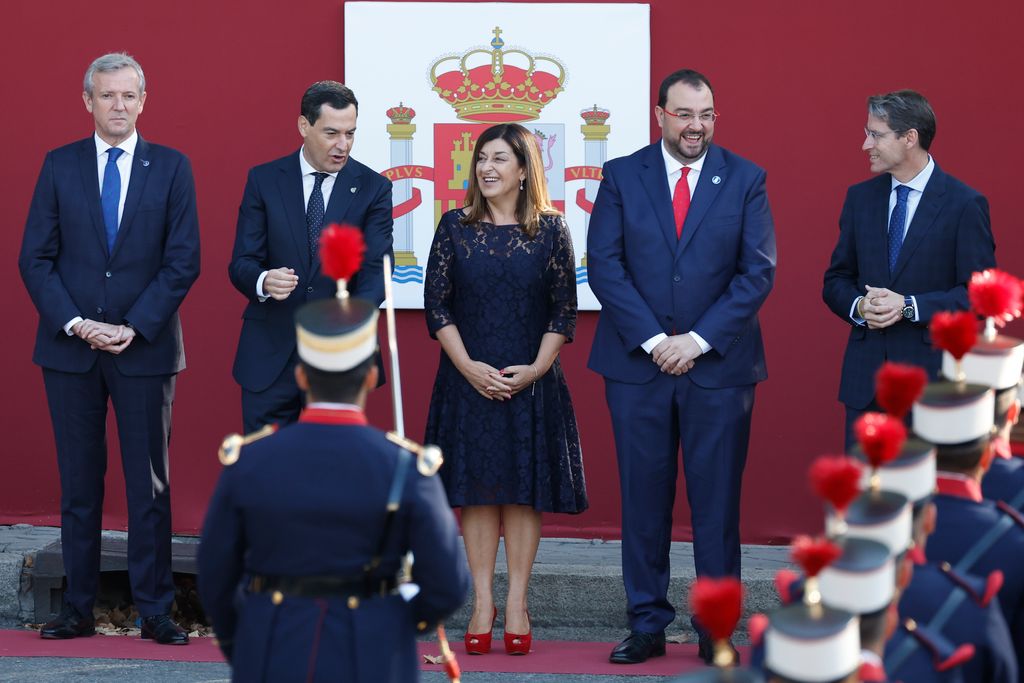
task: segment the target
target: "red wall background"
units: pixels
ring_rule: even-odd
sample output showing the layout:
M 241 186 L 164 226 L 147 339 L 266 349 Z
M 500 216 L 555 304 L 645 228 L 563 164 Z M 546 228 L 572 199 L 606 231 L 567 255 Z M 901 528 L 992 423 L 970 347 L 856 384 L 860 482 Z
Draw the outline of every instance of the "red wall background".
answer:
M 827 311 L 820 298 L 821 277 L 837 234 L 837 219 L 846 187 L 870 175 L 861 147 L 867 95 L 909 86 L 926 93 L 938 114 L 938 132 L 932 151 L 941 166 L 985 194 L 990 200 L 1000 266 L 1024 275 L 1017 178 L 1024 147 L 1019 130 L 1024 98 L 1019 82 L 1024 62 L 1018 49 L 1024 4 L 1009 0 L 970 6 L 945 0 L 898 1 L 882 4 L 747 0 L 686 4 L 673 0 L 651 0 L 653 107 L 658 81 L 670 71 L 687 65 L 710 76 L 721 113 L 715 140 L 767 168 L 779 250 L 778 282 L 761 315 L 766 337 L 770 378 L 758 390 L 743 502 L 743 533 L 745 542 L 780 542 L 793 534 L 820 530 L 820 514 L 806 484 L 805 469 L 812 457 L 841 448 L 842 411 L 835 398 L 846 327 Z M 343 5 L 342 0 L 137 2 L 103 13 L 94 2 L 10 0 L 4 4 L 0 43 L 7 100 L 0 171 L 0 212 L 6 227 L 0 234 L 0 289 L 6 312 L 0 405 L 4 446 L 0 460 L 0 523 L 58 523 L 59 492 L 52 438 L 40 372 L 30 361 L 37 316 L 17 273 L 16 258 L 34 182 L 46 150 L 90 134 L 93 126 L 80 98 L 82 75 L 90 60 L 107 51 L 128 50 L 146 69 L 149 97 L 138 127 L 145 137 L 184 150 L 194 164 L 201 222 L 203 273 L 183 306 L 188 368 L 179 378 L 171 450 L 175 530 L 196 533 L 220 467 L 215 454 L 222 436 L 240 428 L 239 390 L 229 374 L 244 302 L 228 282 L 226 271 L 246 169 L 297 149 L 298 100 L 314 79 L 342 79 L 346 69 L 372 68 L 373 54 L 354 64 L 343 65 Z M 618 489 L 611 432 L 600 378 L 585 367 L 597 314 L 583 313 L 576 341 L 562 352 L 582 432 L 591 509 L 580 516 L 551 515 L 546 520 L 546 535 L 618 537 Z M 440 347 L 428 339 L 420 311 L 399 313 L 408 434 L 421 435 Z M 125 528 L 123 485 L 112 430 L 105 527 Z M 391 427 L 390 397 L 378 391 L 368 408 L 374 425 Z M 676 538 L 689 537 L 689 519 L 681 486 L 676 507 Z M 387 44 L 387 26 L 380 26 L 381 49 L 402 49 Z M 628 50 L 629 45 L 595 45 L 594 50 Z M 578 24 L 563 30 L 587 30 L 583 13 Z

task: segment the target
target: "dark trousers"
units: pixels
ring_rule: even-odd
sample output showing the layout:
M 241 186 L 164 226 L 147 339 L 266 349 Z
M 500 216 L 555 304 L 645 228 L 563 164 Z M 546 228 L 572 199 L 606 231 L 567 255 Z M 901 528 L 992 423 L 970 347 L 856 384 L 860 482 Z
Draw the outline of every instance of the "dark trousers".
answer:
M 615 435 L 622 502 L 622 563 L 630 629 L 658 634 L 674 621 L 675 612 L 667 597 L 669 581 L 669 556 L 680 444 L 688 501 L 692 518 L 695 566 L 698 576 L 740 576 L 739 508 L 742 477 L 747 453 L 755 385 L 715 389 L 700 388 L 685 376 L 675 377 L 661 373 L 647 384 L 627 384 L 606 379 L 606 393 Z
M 268 388 L 257 393 L 242 388 L 242 409 L 244 434 L 252 433 L 269 424 L 275 424 L 282 426 L 296 422 L 305 403 L 304 396 L 296 384 L 294 372 L 298 354 L 294 352 L 283 370 Z
M 43 368 L 43 377 L 54 431 L 61 486 L 62 551 L 67 584 L 66 601 L 82 615 L 91 616 L 98 585 L 105 471 L 107 466 L 106 423 L 108 401 L 114 405 L 126 491 L 129 526 L 127 560 L 133 600 L 142 617 L 169 613 L 175 595 L 171 569 L 171 519 L 168 462 L 168 450 L 175 375 L 132 377 L 120 374 L 111 355 L 100 351 L 97 363 L 87 373 L 67 373 Z

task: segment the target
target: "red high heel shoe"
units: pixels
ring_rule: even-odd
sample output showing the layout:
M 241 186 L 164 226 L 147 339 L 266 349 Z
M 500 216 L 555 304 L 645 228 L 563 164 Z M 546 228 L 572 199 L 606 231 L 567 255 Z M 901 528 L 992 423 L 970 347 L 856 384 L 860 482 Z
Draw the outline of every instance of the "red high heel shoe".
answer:
M 471 633 L 467 631 L 464 637 L 464 643 L 467 654 L 474 655 L 480 655 L 489 653 L 491 649 L 493 628 L 496 617 L 496 607 L 494 607 L 492 618 L 491 628 L 485 633 Z
M 511 633 L 506 630 L 504 634 L 504 644 L 507 655 L 525 655 L 530 652 L 532 643 L 532 622 L 527 610 L 527 618 L 531 625 L 530 630 L 525 634 L 517 634 Z

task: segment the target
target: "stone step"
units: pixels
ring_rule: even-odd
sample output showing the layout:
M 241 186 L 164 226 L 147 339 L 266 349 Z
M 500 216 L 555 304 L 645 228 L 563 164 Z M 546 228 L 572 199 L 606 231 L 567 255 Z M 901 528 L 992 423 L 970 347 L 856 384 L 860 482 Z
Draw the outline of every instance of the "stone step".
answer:
M 542 538 L 530 583 L 529 603 L 532 622 L 551 638 L 599 640 L 617 640 L 627 628 L 620 558 L 621 542 L 615 541 Z M 45 621 L 59 610 L 63 575 L 59 530 L 21 525 L 0 528 L 0 620 Z M 741 633 L 746 615 L 771 610 L 778 604 L 773 581 L 776 570 L 791 566 L 788 547 L 747 545 L 742 548 L 742 577 L 746 593 Z M 670 551 L 671 573 L 669 600 L 676 607 L 677 619 L 669 633 L 690 633 L 687 590 L 695 578 L 691 543 L 673 543 Z M 101 572 L 126 571 L 126 535 L 121 532 L 103 532 Z M 176 535 L 172 545 L 172 571 L 181 574 L 194 574 L 198 538 Z M 507 574 L 503 544 L 499 545 L 494 588 L 501 623 L 501 610 L 507 591 Z M 470 617 L 470 600 L 448 620 L 454 634 L 462 633 Z

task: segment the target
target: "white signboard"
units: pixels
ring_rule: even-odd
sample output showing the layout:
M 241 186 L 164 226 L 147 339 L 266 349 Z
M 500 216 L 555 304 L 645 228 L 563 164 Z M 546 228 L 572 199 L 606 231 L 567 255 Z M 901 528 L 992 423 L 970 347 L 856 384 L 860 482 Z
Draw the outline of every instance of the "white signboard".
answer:
M 564 212 L 573 237 L 580 310 L 600 308 L 586 281 L 586 232 L 604 161 L 631 153 L 649 143 L 650 44 L 649 7 L 645 4 L 557 4 L 539 3 L 349 2 L 345 4 L 345 81 L 359 100 L 359 130 L 353 156 L 394 180 L 395 304 L 403 308 L 422 308 L 422 283 L 433 234 L 442 213 L 463 206 L 473 145 L 478 134 L 494 123 L 517 122 L 533 131 L 542 155 L 552 200 Z

